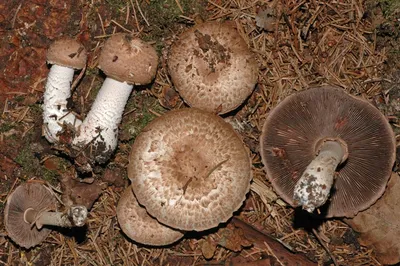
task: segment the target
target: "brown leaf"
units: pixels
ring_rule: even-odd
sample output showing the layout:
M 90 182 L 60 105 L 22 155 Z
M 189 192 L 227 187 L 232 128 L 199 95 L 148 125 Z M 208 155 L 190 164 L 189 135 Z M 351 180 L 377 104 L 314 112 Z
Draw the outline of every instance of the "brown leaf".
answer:
M 218 232 L 221 237 L 218 242 L 219 245 L 223 247 L 232 251 L 237 252 L 241 251 L 243 247 L 247 247 L 251 246 L 251 242 L 245 237 L 242 229 L 238 228 L 231 224 L 227 224 L 229 225 L 225 228 L 223 228 Z
M 275 31 L 276 25 L 277 21 L 278 23 L 275 13 L 277 12 L 273 9 L 271 8 L 267 8 L 263 10 L 259 10 L 257 14 L 255 19 L 256 21 L 256 25 L 261 28 L 262 28 L 267 31 L 271 32 Z
M 100 180 L 95 180 L 91 184 L 78 181 L 81 179 L 75 179 L 74 176 L 76 175 L 73 168 L 69 168 L 71 173 L 66 172 L 62 173 L 60 178 L 61 186 L 63 191 L 63 195 L 62 199 L 64 203 L 68 206 L 73 205 L 81 205 L 85 206 L 89 211 L 94 203 L 98 198 L 102 192 L 102 191 L 106 186 L 106 184 L 99 181 Z
M 201 250 L 203 255 L 207 260 L 212 259 L 215 253 L 216 249 L 216 244 L 209 238 L 208 238 L 203 241 L 202 240 Z
M 169 86 L 163 86 L 162 91 L 162 97 L 159 98 L 159 101 L 162 106 L 168 109 L 171 109 L 175 107 L 179 101 L 180 99 L 179 95 L 174 89 Z
M 357 214 L 354 218 L 345 220 L 354 230 L 360 233 L 359 237 L 359 241 L 361 245 L 367 246 L 373 249 L 379 262 L 383 264 L 389 264 L 391 265 L 400 262 L 400 243 L 399 239 L 400 235 L 400 199 L 399 195 L 400 187 L 400 180 L 398 174 L 393 173 L 389 181 L 388 186 L 383 196 L 372 206 L 368 209 Z

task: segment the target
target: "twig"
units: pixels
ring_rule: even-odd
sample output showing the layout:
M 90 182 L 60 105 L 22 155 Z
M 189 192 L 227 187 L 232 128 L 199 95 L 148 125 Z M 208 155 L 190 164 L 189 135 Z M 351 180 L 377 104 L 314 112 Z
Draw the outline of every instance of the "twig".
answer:
M 86 63 L 84 67 L 81 71 L 78 76 L 73 82 L 71 86 L 71 94 L 73 93 L 76 88 L 78 83 L 80 82 L 84 75 L 86 71 L 87 66 Z
M 322 240 L 317 231 L 314 227 L 312 230 L 312 231 L 315 236 L 321 245 L 326 251 L 331 258 L 335 266 L 339 266 L 339 265 L 335 258 L 323 240 Z
M 136 4 L 138 8 L 139 12 L 147 25 L 148 26 L 150 26 L 150 24 L 144 15 L 142 11 L 138 2 L 138 0 L 135 0 Z
M 15 23 L 17 16 L 17 15 L 20 10 L 22 6 L 22 3 L 20 3 L 19 6 L 18 6 L 16 11 L 12 19 L 11 24 L 11 28 L 14 29 Z
M 179 1 L 180 0 L 175 0 L 176 3 L 182 14 L 184 13 L 184 11 Z

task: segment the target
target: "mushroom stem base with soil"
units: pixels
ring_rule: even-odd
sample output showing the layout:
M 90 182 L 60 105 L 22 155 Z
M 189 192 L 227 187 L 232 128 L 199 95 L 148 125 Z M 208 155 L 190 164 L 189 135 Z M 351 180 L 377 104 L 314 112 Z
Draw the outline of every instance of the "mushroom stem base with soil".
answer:
M 311 213 L 317 208 L 323 205 L 329 197 L 330 191 L 334 181 L 335 168 L 341 163 L 346 152 L 341 143 L 334 141 L 327 141 L 322 144 L 318 155 L 308 166 L 296 184 L 294 190 L 294 200 L 298 206 L 302 206 L 302 208 Z
M 43 110 L 44 128 L 43 126 L 44 135 L 49 142 L 54 143 L 59 139 L 58 134 L 62 131 L 63 123 L 72 125 L 75 127 L 81 124 L 81 120 L 77 119 L 75 115 L 68 110 L 67 105 L 67 101 L 71 96 L 71 85 L 75 71 L 73 68 L 56 65 L 53 65 L 50 70 L 45 87 Z
M 68 209 L 67 212 L 50 212 L 46 211 L 42 212 L 39 212 L 32 208 L 27 209 L 24 214 L 24 222 L 31 224 L 35 223 L 36 227 L 40 229 L 45 225 L 65 227 L 72 227 L 76 226 L 79 227 L 83 226 L 86 222 L 88 212 L 85 206 L 73 206 Z
M 94 153 L 95 160 L 101 163 L 107 160 L 116 147 L 118 138 L 118 126 L 122 118 L 124 108 L 134 86 L 124 82 L 120 82 L 111 78 L 106 78 L 94 102 L 90 111 L 80 127 L 78 131 L 78 134 L 73 141 L 74 147 L 85 148 L 88 144 L 92 145 Z

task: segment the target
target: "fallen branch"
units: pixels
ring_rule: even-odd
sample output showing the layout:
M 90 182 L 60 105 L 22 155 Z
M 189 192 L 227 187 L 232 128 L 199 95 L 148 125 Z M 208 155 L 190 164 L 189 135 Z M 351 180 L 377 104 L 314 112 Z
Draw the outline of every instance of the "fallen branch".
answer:
M 254 246 L 261 249 L 265 249 L 267 245 L 270 250 L 282 265 L 295 265 L 302 266 L 300 265 L 309 266 L 317 265 L 316 263 L 308 259 L 304 254 L 298 253 L 293 253 L 287 249 L 280 243 L 272 237 L 257 229 L 251 225 L 240 219 L 236 217 L 232 218 L 232 223 L 237 227 L 242 229 L 247 239 L 252 242 Z

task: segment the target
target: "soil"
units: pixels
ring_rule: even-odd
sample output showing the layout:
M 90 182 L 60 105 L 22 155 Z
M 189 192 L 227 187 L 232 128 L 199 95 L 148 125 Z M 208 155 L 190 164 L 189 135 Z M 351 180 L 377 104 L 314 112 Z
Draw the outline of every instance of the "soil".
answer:
M 115 208 L 120 194 L 128 184 L 126 169 L 130 147 L 143 127 L 153 119 L 171 109 L 185 106 L 169 80 L 165 65 L 169 46 L 183 30 L 202 20 L 232 19 L 245 24 L 247 18 L 238 16 L 242 11 L 251 10 L 253 17 L 262 6 L 262 1 L 254 1 L 251 8 L 243 4 L 242 9 L 236 7 L 235 1 L 217 0 L 213 1 L 169 0 L 156 1 L 142 0 L 104 0 L 82 1 L 29 0 L 25 1 L 10 0 L 0 2 L 0 106 L 1 113 L 0 128 L 0 263 L 7 265 L 205 265 L 243 265 L 259 259 L 271 264 L 261 265 L 281 265 L 271 249 L 260 252 L 263 242 L 258 241 L 257 248 L 250 249 L 248 239 L 234 229 L 223 226 L 210 232 L 190 235 L 184 241 L 166 249 L 156 249 L 145 247 L 131 241 L 121 233 L 115 215 Z M 125 113 L 120 127 L 118 148 L 109 162 L 98 166 L 87 176 L 79 176 L 74 167 L 75 162 L 47 142 L 42 135 L 42 96 L 49 67 L 46 63 L 46 49 L 52 41 L 62 36 L 75 36 L 90 52 L 87 70 L 80 80 L 71 100 L 71 109 L 83 117 L 88 111 L 105 77 L 96 67 L 98 55 L 104 40 L 115 32 L 131 32 L 154 45 L 161 58 L 160 69 L 154 82 L 147 86 L 136 87 L 125 109 Z M 8 238 L 4 228 L 3 212 L 7 197 L 14 188 L 29 179 L 43 180 L 65 192 L 62 198 L 66 201 L 78 202 L 92 208 L 88 227 L 71 231 L 57 230 L 41 245 L 30 250 L 21 249 Z M 368 97 L 389 119 L 400 143 L 400 24 L 399 19 L 400 9 L 395 0 L 368 1 L 364 2 L 365 10 L 364 18 L 372 26 L 364 36 L 375 41 L 377 51 L 385 50 L 387 56 L 378 73 L 381 85 L 378 93 L 371 93 Z M 331 258 L 312 233 L 303 225 L 296 227 L 293 223 L 294 210 L 276 202 L 266 204 L 258 194 L 251 192 L 245 206 L 241 210 L 241 217 L 257 229 L 282 241 L 292 239 L 286 247 L 321 265 L 333 265 Z M 234 113 L 239 129 L 254 158 L 253 168 L 257 175 L 264 175 L 258 153 L 259 122 L 251 123 L 244 120 L 260 114 L 262 122 L 270 107 L 262 104 L 260 99 L 267 95 L 276 101 L 290 92 L 265 90 L 272 83 L 261 78 L 268 72 L 266 67 L 260 67 L 260 83 L 242 110 Z M 336 249 L 334 255 L 350 265 L 380 265 L 374 257 L 373 251 L 359 245 L 351 228 L 339 221 L 328 221 L 323 227 L 328 237 L 331 250 Z M 221 243 L 221 235 L 236 234 L 230 246 Z M 275 49 L 290 49 L 290 43 L 274 44 Z M 307 11 L 302 9 L 297 18 L 300 22 L 305 19 Z M 275 222 L 273 227 L 263 222 L 268 218 Z M 76 181 L 83 177 L 87 178 L 87 184 Z M 276 59 L 272 53 L 262 58 Z M 292 31 L 297 22 L 291 21 Z M 281 222 L 275 217 L 284 217 Z M 255 22 L 251 26 L 256 32 Z M 218 7 L 225 11 L 217 12 Z

